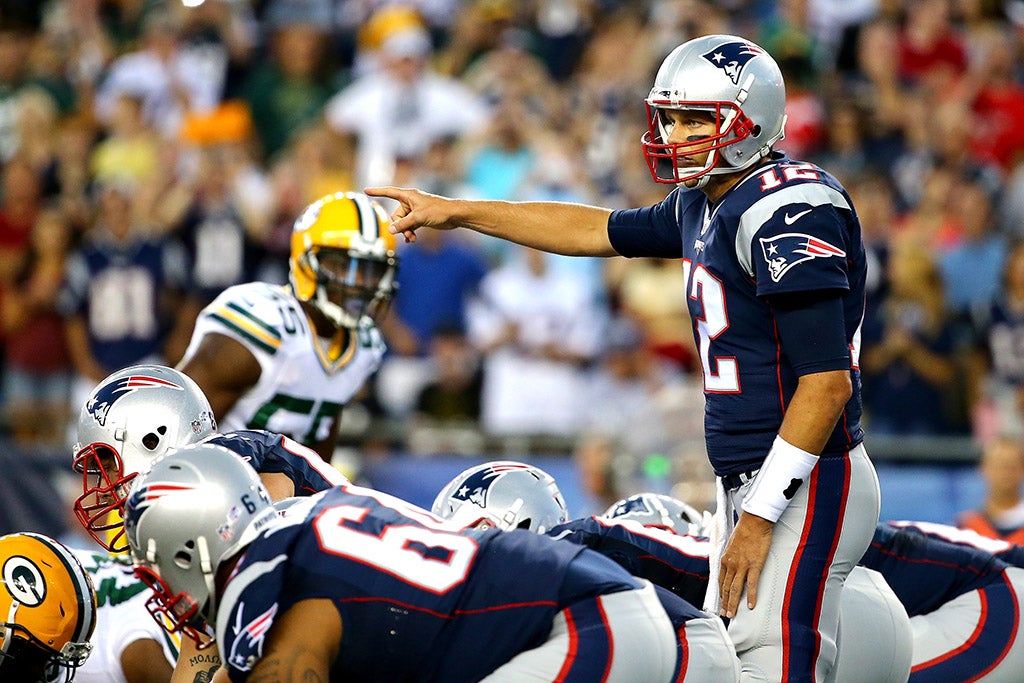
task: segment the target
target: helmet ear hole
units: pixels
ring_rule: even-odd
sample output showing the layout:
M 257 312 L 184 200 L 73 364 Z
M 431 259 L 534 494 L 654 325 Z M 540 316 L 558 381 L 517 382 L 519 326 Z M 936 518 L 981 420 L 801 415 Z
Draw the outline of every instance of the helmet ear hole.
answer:
M 762 131 L 762 129 L 760 125 L 755 124 L 752 129 L 751 136 L 755 138 L 760 136 Z
M 178 551 L 174 557 L 174 561 L 177 566 L 182 569 L 187 569 L 191 567 L 192 563 L 192 554 L 184 551 Z
M 159 445 L 162 438 L 155 433 L 150 432 L 143 437 L 141 441 L 144 447 L 151 451 L 155 450 Z
M 529 530 L 531 526 L 532 521 L 530 518 L 526 518 L 519 523 L 515 528 L 521 529 L 525 529 Z

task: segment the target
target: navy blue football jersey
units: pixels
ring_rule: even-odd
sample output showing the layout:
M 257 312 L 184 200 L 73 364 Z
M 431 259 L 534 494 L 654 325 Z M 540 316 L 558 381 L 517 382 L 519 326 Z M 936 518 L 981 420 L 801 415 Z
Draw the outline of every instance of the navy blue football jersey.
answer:
M 339 655 L 331 668 L 331 680 L 396 682 L 407 681 L 477 681 L 524 650 L 539 646 L 548 638 L 554 616 L 563 608 L 584 599 L 641 587 L 640 583 L 612 561 L 582 547 L 521 530 L 460 531 L 431 514 L 385 494 L 353 486 L 338 487 L 312 497 L 305 512 L 285 514 L 250 544 L 231 576 L 221 598 L 216 631 L 223 660 L 233 681 L 245 681 L 254 663 L 262 656 L 264 640 L 276 617 L 302 599 L 331 599 L 340 614 L 343 632 Z
M 291 479 L 295 487 L 295 495 L 300 496 L 313 494 L 349 482 L 339 471 L 324 461 L 316 452 L 286 436 L 262 430 L 238 430 L 209 437 L 205 442 L 223 446 L 241 456 L 259 473 L 283 473 Z
M 990 583 L 1003 581 L 1002 572 L 1008 565 L 990 553 L 967 545 L 960 545 L 931 537 L 913 526 L 899 527 L 879 523 L 869 548 L 859 564 L 881 573 L 911 617 L 926 614 L 964 593 L 984 587 Z
M 60 307 L 63 315 L 80 315 L 86 321 L 90 351 L 101 365 L 110 371 L 123 367 L 160 352 L 170 321 L 164 298 L 166 291 L 183 291 L 185 263 L 180 245 L 174 242 L 142 239 L 121 243 L 96 238 L 85 240 L 80 249 L 69 256 L 66 280 L 61 296 Z
M 613 519 L 602 517 L 590 517 L 574 520 L 554 527 L 546 534 L 556 539 L 565 540 L 585 546 L 613 560 L 631 574 L 648 580 L 660 587 L 669 590 L 692 605 L 703 605 L 709 579 L 709 557 L 710 543 L 707 538 L 688 535 L 677 535 L 670 531 L 645 527 L 637 521 Z
M 988 351 L 993 375 L 1001 382 L 1019 386 L 1024 384 L 1024 315 L 1003 296 L 999 296 L 989 307 L 976 323 L 980 346 Z
M 662 203 L 649 207 L 613 212 L 609 222 L 609 238 L 620 255 L 682 259 L 688 305 L 702 366 L 706 400 L 705 431 L 709 459 L 717 476 L 756 469 L 769 452 L 799 377 L 779 339 L 771 297 L 779 295 L 831 291 L 841 297 L 849 356 L 839 360 L 850 369 L 854 392 L 822 454 L 842 454 L 862 441 L 859 357 L 859 332 L 864 310 L 866 261 L 859 223 L 848 194 L 834 177 L 813 164 L 798 162 L 776 153 L 770 162 L 757 167 L 711 206 L 703 191 L 676 189 Z

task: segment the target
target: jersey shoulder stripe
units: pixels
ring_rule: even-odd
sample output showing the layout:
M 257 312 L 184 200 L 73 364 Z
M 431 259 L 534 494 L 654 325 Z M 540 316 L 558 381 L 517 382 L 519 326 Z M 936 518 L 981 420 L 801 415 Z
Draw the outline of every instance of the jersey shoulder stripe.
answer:
M 850 204 L 841 192 L 821 182 L 805 182 L 786 186 L 756 201 L 743 212 L 739 220 L 739 225 L 735 238 L 735 252 L 740 265 L 748 275 L 754 276 L 752 248 L 753 239 L 758 230 L 775 215 L 778 210 L 788 206 L 807 206 L 814 207 L 830 204 L 840 209 L 851 210 Z M 787 215 L 786 225 L 801 213 L 794 207 L 794 216 Z
M 282 334 L 280 328 L 280 311 L 276 300 L 284 293 L 265 283 L 249 283 L 230 288 L 224 292 L 206 308 L 205 314 L 207 318 L 224 326 L 269 355 L 273 355 L 282 346 Z
M 230 302 L 225 306 L 210 311 L 209 316 L 241 335 L 267 353 L 274 354 L 281 344 L 280 333 L 249 312 Z

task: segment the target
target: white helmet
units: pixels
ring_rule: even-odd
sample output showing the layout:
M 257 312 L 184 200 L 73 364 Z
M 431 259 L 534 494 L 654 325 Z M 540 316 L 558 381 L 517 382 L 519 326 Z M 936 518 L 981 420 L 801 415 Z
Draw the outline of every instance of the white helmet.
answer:
M 740 37 L 729 35 L 711 35 L 693 39 L 675 48 L 663 61 L 647 99 L 648 131 L 641 140 L 650 171 L 656 182 L 677 184 L 700 178 L 696 187 L 703 187 L 712 174 L 734 173 L 747 168 L 769 154 L 773 145 L 784 137 L 786 96 L 783 78 L 777 63 L 764 49 Z M 715 135 L 668 144 L 672 122 L 662 115 L 663 110 L 699 110 L 715 115 L 717 131 Z M 710 152 L 704 166 L 680 166 L 680 158 Z
M 198 442 L 217 431 L 211 406 L 202 391 L 191 378 L 172 368 L 156 365 L 135 365 L 115 372 L 100 382 L 81 409 L 78 422 L 73 468 L 83 474 L 83 493 L 74 503 L 75 514 L 93 538 L 110 551 L 119 552 L 127 549 L 117 516 L 107 516 L 112 510 L 122 511 L 130 481 L 155 458 L 170 449 Z
M 172 632 L 179 631 L 201 643 L 203 627 L 198 618 L 211 625 L 216 621 L 217 606 L 215 580 L 220 563 L 242 551 L 262 530 L 279 517 L 268 492 L 253 468 L 237 454 L 219 445 L 198 444 L 171 451 L 157 459 L 146 473 L 140 475 L 132 487 L 125 509 L 125 528 L 137 576 L 154 591 L 146 606 L 159 622 L 171 624 L 167 628 Z
M 458 475 L 439 493 L 432 506 L 433 513 L 463 528 L 496 528 L 507 530 L 520 528 L 543 534 L 554 526 L 569 521 L 568 512 L 563 498 L 554 479 L 541 469 L 523 463 L 508 461 L 494 461 L 467 469 Z
M 664 529 L 680 535 L 703 535 L 703 515 L 690 505 L 673 497 L 654 493 L 642 493 L 617 501 L 602 515 L 607 518 L 636 520 L 645 526 Z

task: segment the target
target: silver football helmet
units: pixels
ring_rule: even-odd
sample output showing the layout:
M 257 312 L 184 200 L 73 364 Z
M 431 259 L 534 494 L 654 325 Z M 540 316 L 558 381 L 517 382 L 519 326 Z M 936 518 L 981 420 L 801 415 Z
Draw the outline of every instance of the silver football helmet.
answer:
M 172 633 L 178 631 L 202 644 L 203 623 L 211 625 L 216 622 L 217 602 L 215 579 L 220 563 L 242 551 L 262 530 L 279 517 L 268 492 L 253 468 L 238 455 L 226 448 L 211 444 L 198 444 L 170 451 L 156 460 L 147 472 L 139 476 L 133 485 L 125 507 L 125 528 L 137 576 L 153 590 L 146 607 Z
M 740 37 L 729 35 L 711 35 L 693 39 L 675 48 L 663 61 L 647 99 L 648 131 L 643 135 L 642 144 L 651 174 L 656 182 L 677 184 L 698 179 L 694 187 L 703 187 L 713 174 L 733 173 L 747 168 L 770 153 L 772 146 L 784 137 L 786 96 L 784 81 L 777 63 L 764 49 Z M 664 115 L 664 110 L 699 110 L 715 115 L 717 134 L 668 143 L 673 122 Z M 686 165 L 685 158 L 705 153 L 709 156 L 702 166 Z
M 636 520 L 645 526 L 664 529 L 680 535 L 704 536 L 703 516 L 695 507 L 675 498 L 657 493 L 642 493 L 617 501 L 602 515 L 607 518 Z
M 542 533 L 570 518 L 562 495 L 554 479 L 541 469 L 522 463 L 510 461 L 492 461 L 466 470 L 459 474 L 439 493 L 432 506 L 433 513 L 463 528 L 498 528 L 504 530 L 520 528 Z
M 127 549 L 118 515 L 109 515 L 113 511 L 122 512 L 129 484 L 136 474 L 145 470 L 153 459 L 170 449 L 198 442 L 216 431 L 216 424 L 211 406 L 202 391 L 191 378 L 172 368 L 156 365 L 135 365 L 115 372 L 100 382 L 82 407 L 78 421 L 73 467 L 83 475 L 83 494 L 73 503 L 76 516 L 96 541 L 112 552 L 120 552 Z

